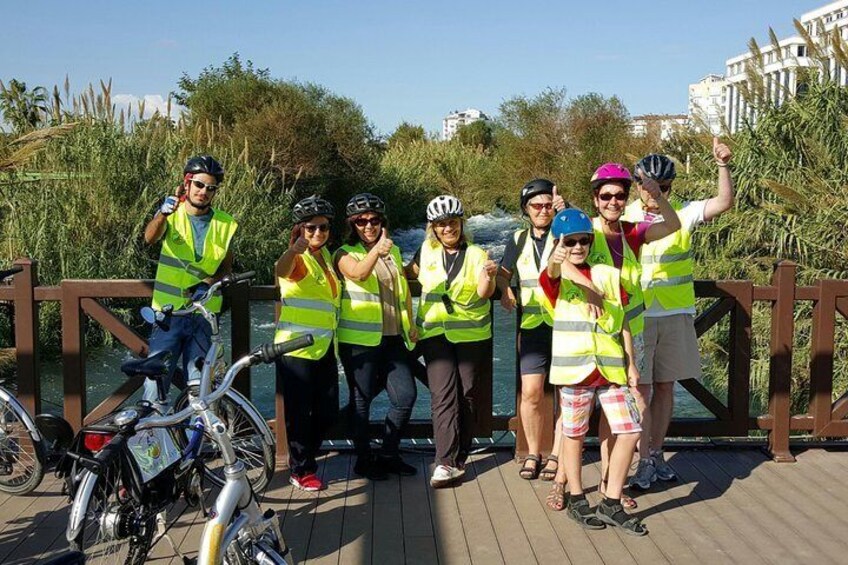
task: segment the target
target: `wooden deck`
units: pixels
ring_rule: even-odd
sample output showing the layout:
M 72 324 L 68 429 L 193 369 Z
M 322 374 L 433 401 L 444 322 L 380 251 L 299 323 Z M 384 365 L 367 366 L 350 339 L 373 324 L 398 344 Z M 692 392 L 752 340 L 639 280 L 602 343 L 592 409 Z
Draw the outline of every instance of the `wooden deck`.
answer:
M 670 462 L 682 479 L 638 497 L 638 512 L 650 529 L 650 536 L 635 539 L 612 529 L 586 533 L 562 514 L 549 511 L 543 504 L 550 483 L 522 481 L 508 451 L 476 455 L 463 486 L 435 491 L 427 485 L 431 456 L 409 456 L 419 466 L 419 476 L 371 483 L 352 474 L 353 456 L 331 452 L 322 459 L 321 473 L 331 486 L 320 494 L 305 494 L 287 485 L 287 472 L 280 472 L 264 497 L 263 506 L 277 509 L 283 517 L 283 531 L 298 563 L 457 564 L 490 563 L 745 563 L 845 563 L 848 558 L 848 489 L 845 485 L 848 451 L 809 450 L 800 454 L 796 464 L 775 464 L 755 449 L 706 449 L 669 452 Z M 0 563 L 29 563 L 59 554 L 65 547 L 64 532 L 69 506 L 52 476 L 35 494 L 25 497 L 0 496 Z M 195 555 L 203 517 L 191 508 L 178 517 L 171 533 L 184 552 Z M 593 502 L 597 502 L 598 452 L 590 449 L 584 469 L 586 485 Z M 169 546 L 161 541 L 152 552 L 150 563 L 179 563 Z

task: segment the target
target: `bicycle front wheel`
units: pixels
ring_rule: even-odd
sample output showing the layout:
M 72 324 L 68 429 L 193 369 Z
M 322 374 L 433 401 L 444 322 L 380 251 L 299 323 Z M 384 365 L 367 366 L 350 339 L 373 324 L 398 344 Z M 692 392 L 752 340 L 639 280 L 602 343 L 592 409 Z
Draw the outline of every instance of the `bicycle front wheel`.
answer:
M 245 397 L 236 391 L 230 390 L 215 404 L 215 413 L 225 426 L 237 458 L 245 464 L 247 477 L 255 491 L 261 491 L 267 486 L 273 475 L 275 467 L 275 444 L 270 438 L 266 423 L 258 412 Z M 224 486 L 224 464 L 219 447 L 210 434 L 205 433 L 200 453 L 204 474 L 211 482 L 218 486 Z M 184 391 L 175 402 L 174 410 L 178 412 L 188 405 L 188 393 Z
M 0 491 L 15 495 L 22 495 L 32 492 L 41 483 L 44 473 L 44 457 L 41 443 L 33 434 L 26 423 L 23 408 L 13 399 L 0 398 Z

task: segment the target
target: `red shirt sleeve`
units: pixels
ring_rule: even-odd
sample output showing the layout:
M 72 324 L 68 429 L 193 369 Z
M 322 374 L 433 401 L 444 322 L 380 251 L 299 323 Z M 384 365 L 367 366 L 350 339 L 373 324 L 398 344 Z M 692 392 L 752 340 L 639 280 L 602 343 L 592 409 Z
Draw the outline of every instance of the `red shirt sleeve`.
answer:
M 543 269 L 540 274 L 539 283 L 551 304 L 555 306 L 559 293 L 560 284 L 561 278 L 551 279 L 547 272 L 547 269 Z
M 636 256 L 639 257 L 640 249 L 645 243 L 646 233 L 652 224 L 651 222 L 646 221 L 636 223 L 626 222 L 622 222 L 622 226 L 625 239 Z

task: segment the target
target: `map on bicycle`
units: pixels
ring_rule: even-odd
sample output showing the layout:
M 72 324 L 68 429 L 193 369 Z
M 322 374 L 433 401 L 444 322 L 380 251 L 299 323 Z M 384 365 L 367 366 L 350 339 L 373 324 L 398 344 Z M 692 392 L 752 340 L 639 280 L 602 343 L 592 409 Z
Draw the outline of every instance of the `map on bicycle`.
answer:
M 155 428 L 141 431 L 127 440 L 128 447 L 141 472 L 143 482 L 148 482 L 181 458 L 181 453 L 169 431 L 162 428 Z

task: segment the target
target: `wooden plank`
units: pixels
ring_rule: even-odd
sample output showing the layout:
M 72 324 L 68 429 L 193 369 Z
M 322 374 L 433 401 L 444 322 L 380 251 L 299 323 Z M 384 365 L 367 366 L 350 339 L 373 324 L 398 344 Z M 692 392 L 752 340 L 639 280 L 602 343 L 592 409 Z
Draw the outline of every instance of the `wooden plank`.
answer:
M 459 564 L 472 563 L 455 494 L 455 488 L 443 488 L 437 489 L 429 488 L 428 492 L 439 563 L 446 564 Z M 434 465 L 431 461 L 425 468 L 427 477 L 431 474 Z
M 0 563 L 13 562 L 33 562 L 45 549 L 44 541 L 49 537 L 51 544 L 57 534 L 64 534 L 67 523 L 67 497 L 61 494 L 61 481 L 49 476 L 37 491 L 37 495 L 26 496 L 29 503 L 19 505 L 20 512 L 12 519 L 5 523 L 0 540 Z
M 149 351 L 148 343 L 145 339 L 126 324 L 98 301 L 91 298 L 81 298 L 80 305 L 84 312 L 100 324 L 111 334 L 136 355 L 141 357 L 145 357 Z
M 455 489 L 457 503 L 459 507 L 463 527 L 472 563 L 505 563 L 501 550 L 500 542 L 508 543 L 509 538 L 500 539 L 496 536 L 489 511 L 483 499 L 474 463 L 475 457 L 471 457 L 466 468 L 466 473 L 462 485 Z
M 31 414 L 40 414 L 42 394 L 41 395 L 39 338 L 39 306 L 34 297 L 34 290 L 38 285 L 37 261 L 27 259 L 19 259 L 13 264 L 24 269 L 14 277 L 14 344 L 16 356 L 17 398 Z
M 400 481 L 398 477 L 390 474 L 387 480 L 373 481 L 373 522 L 372 545 L 372 561 L 378 563 L 401 563 L 405 562 L 404 545 L 404 534 L 403 511 L 401 498 Z
M 296 562 L 300 563 L 305 560 L 311 540 L 311 534 L 320 493 L 302 491 L 292 486 L 288 487 L 290 491 L 290 498 L 284 522 L 284 536 L 293 553 Z M 323 454 L 318 460 L 319 467 L 317 476 L 323 478 L 327 454 Z
M 542 489 L 547 493 L 548 485 L 534 485 L 518 476 L 518 467 L 509 453 L 497 450 L 495 456 L 501 480 L 505 486 L 514 508 L 538 562 L 563 563 L 575 563 L 566 552 L 564 548 L 566 542 L 559 529 L 555 528 L 553 524 L 564 524 L 564 517 L 548 510 L 540 501 L 536 489 Z M 573 543 L 575 538 L 571 538 L 568 543 Z M 601 563 L 600 557 L 594 562 Z
M 353 474 L 354 456 L 349 456 L 348 475 L 348 489 L 345 501 L 344 518 L 342 529 L 339 563 L 368 564 L 372 563 L 373 515 L 373 482 Z
M 325 466 L 324 479 L 327 484 L 327 489 L 318 493 L 318 498 L 309 546 L 305 561 L 309 563 L 322 564 L 338 563 L 341 537 L 344 518 L 350 461 L 350 455 L 336 452 L 328 455 Z
M 418 469 L 418 473 L 414 476 L 400 477 L 405 556 L 405 564 L 410 565 L 426 565 L 438 562 L 438 558 L 428 495 L 429 483 L 429 476 L 426 471 L 426 465 L 422 456 L 418 455 L 410 456 L 404 455 L 405 461 Z
M 789 449 L 791 406 L 791 382 L 794 328 L 794 301 L 796 265 L 790 261 L 780 261 L 773 272 L 772 283 L 777 287 L 778 296 L 772 307 L 769 372 L 769 413 L 773 418 L 773 426 L 768 435 L 769 450 L 776 462 L 791 462 L 795 460 Z
M 491 453 L 474 458 L 473 464 L 481 498 L 487 509 L 496 537 L 499 541 L 500 551 L 506 563 L 531 563 L 545 560 L 535 555 L 526 531 L 513 504 L 501 475 L 496 455 Z M 510 467 L 511 463 L 503 463 L 505 467 Z

